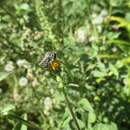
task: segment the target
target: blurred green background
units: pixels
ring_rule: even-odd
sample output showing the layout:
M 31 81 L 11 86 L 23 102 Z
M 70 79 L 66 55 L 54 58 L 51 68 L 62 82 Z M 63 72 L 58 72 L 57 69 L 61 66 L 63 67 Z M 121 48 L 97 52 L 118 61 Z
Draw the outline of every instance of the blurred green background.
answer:
M 81 130 L 130 130 L 130 0 L 53 0 L 0 0 L 0 130 L 73 130 L 77 130 L 74 122 L 65 102 L 64 96 L 62 92 L 62 87 L 64 86 L 70 102 L 79 124 Z M 60 74 L 64 80 L 59 79 L 56 72 L 52 73 L 47 69 L 38 65 L 47 51 L 56 51 L 61 64 L 60 68 L 61 70 Z

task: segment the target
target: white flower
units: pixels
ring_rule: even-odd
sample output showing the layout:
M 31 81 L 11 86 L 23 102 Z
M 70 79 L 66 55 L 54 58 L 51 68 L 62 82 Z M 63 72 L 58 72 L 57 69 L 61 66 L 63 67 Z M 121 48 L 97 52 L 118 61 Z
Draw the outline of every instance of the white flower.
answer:
M 22 86 L 26 86 L 28 82 L 27 78 L 23 77 L 21 77 L 19 81 L 19 85 Z
M 49 111 L 52 107 L 52 103 L 53 103 L 51 98 L 50 97 L 46 97 L 48 98 L 45 98 L 44 103 L 45 110 Z
M 77 41 L 82 42 L 84 42 L 86 39 L 87 34 L 85 29 L 81 28 L 80 28 L 76 31 L 75 35 L 76 33 L 76 37 Z
M 49 115 L 49 111 L 48 110 L 44 110 L 44 114 L 48 116 Z
M 99 25 L 97 27 L 98 32 L 101 33 L 102 31 L 102 27 L 103 26 Z
M 100 24 L 104 22 L 105 21 L 106 21 L 107 14 L 108 14 L 107 10 L 102 10 L 100 14 L 94 14 L 96 13 L 92 14 L 92 18 L 94 18 L 92 20 L 93 24 Z
M 14 70 L 14 67 L 12 63 L 8 63 L 9 64 L 6 64 L 4 69 L 6 70 L 4 71 L 10 72 Z
M 54 94 L 54 89 L 50 89 L 50 93 L 53 94 Z
M 103 9 L 105 10 L 102 10 L 100 15 L 105 17 L 105 15 L 106 17 L 108 13 L 107 10 Z
M 117 48 L 114 47 L 113 49 L 112 47 L 112 51 L 115 52 L 117 51 Z
M 34 87 L 39 85 L 39 84 L 36 78 L 32 81 L 32 86 Z
M 90 42 L 95 41 L 97 40 L 97 36 L 91 36 L 89 39 Z
M 17 62 L 17 64 L 19 67 L 30 68 L 30 66 L 29 62 L 24 59 L 19 59 Z
M 92 17 L 93 19 L 92 20 L 93 24 L 101 24 L 103 22 L 103 18 L 102 15 L 93 14 Z

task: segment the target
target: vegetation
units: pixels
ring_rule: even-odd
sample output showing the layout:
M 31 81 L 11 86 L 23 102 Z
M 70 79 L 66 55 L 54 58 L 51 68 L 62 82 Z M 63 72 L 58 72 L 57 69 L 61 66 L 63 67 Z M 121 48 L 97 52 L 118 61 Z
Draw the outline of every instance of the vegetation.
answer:
M 130 130 L 130 46 L 130 0 L 53 0 L 1 0 L 0 3 L 0 130 Z M 48 57 L 49 52 L 57 54 L 57 59 L 54 55 L 49 57 Z

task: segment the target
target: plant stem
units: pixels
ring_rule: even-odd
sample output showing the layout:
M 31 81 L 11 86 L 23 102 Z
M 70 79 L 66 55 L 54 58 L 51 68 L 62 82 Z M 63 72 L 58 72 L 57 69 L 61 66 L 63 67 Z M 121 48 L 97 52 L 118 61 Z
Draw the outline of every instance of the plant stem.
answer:
M 10 114 L 6 117 L 15 119 L 29 127 L 37 130 L 44 130 L 38 126 L 34 123 L 30 121 L 25 120 L 14 114 Z
M 60 40 L 61 45 L 64 45 L 64 28 L 65 24 L 64 15 L 64 11 L 62 2 L 64 1 L 60 0 L 59 1 L 59 15 L 60 21 L 59 22 L 60 30 L 60 34 L 61 42 Z M 68 108 L 71 114 L 77 128 L 77 130 L 80 130 L 80 128 L 77 120 L 72 108 L 66 93 L 64 87 L 63 88 L 63 92 L 65 99 L 66 102 L 68 106 Z
M 64 88 L 63 86 L 63 92 L 65 99 L 66 102 L 68 106 L 70 112 L 74 121 L 77 128 L 77 130 L 81 130 L 80 129 L 78 122 L 74 113 L 71 105 L 68 98 Z

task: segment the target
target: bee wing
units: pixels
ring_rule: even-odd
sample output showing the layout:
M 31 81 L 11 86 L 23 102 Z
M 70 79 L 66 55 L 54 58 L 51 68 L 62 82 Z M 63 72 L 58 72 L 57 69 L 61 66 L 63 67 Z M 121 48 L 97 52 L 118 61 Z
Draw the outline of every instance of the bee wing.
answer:
M 47 67 L 50 62 L 56 59 L 56 52 L 47 52 L 45 55 L 45 56 L 39 64 L 40 65 L 44 65 L 42 66 Z
M 44 65 L 42 66 L 47 67 L 48 65 L 48 61 L 49 63 L 48 59 L 49 58 L 45 56 L 39 64 L 40 65 Z

